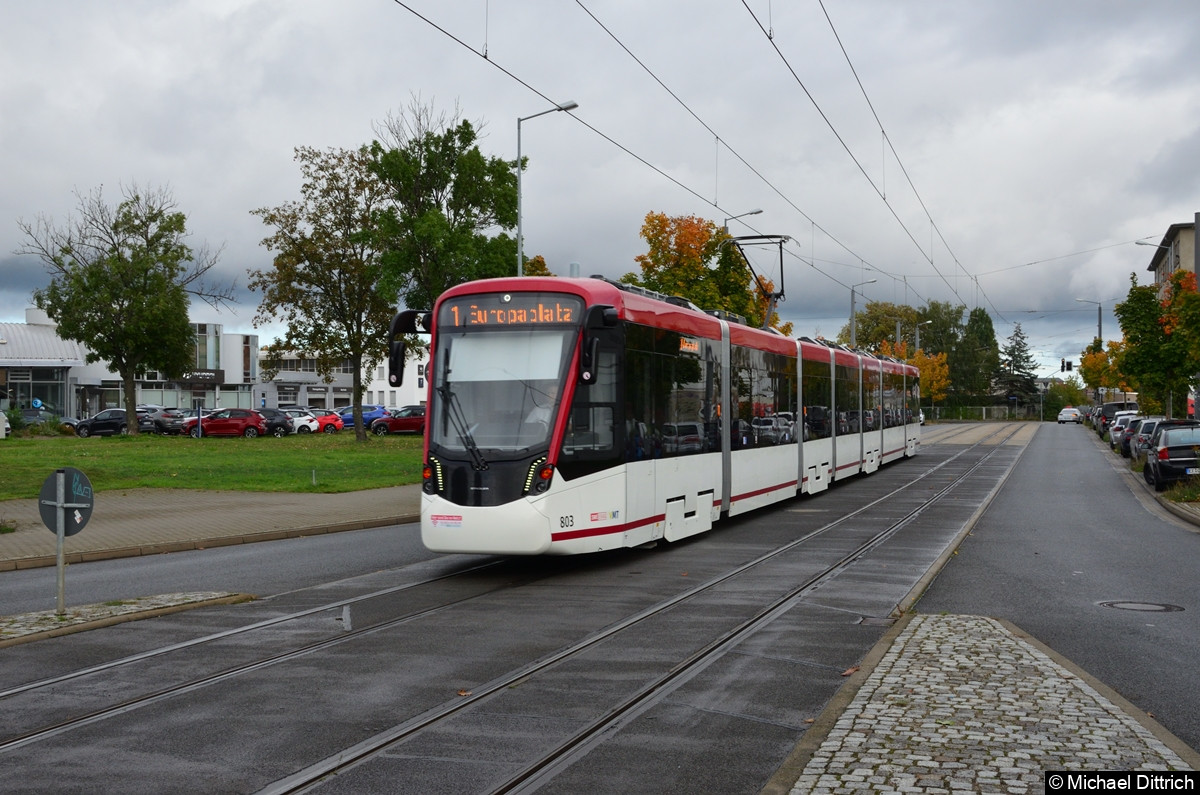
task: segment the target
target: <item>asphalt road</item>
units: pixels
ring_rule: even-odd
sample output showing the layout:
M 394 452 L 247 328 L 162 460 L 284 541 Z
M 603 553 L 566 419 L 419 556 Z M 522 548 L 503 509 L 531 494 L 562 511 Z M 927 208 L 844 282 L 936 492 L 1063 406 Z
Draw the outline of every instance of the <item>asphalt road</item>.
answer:
M 407 524 L 268 542 L 95 562 L 67 567 L 65 587 L 68 604 L 93 604 L 145 595 L 199 591 L 227 591 L 265 597 L 438 557 L 421 546 L 419 524 Z M 3 576 L 4 614 L 16 614 L 55 609 L 57 596 L 56 567 L 46 567 L 5 572 Z
M 1200 533 L 1153 504 L 1140 481 L 1123 472 L 1122 460 L 1109 453 L 1084 426 L 1045 424 L 1026 450 L 999 495 L 916 607 L 922 613 L 976 614 L 1008 619 L 1145 710 L 1192 748 L 1200 747 L 1200 680 L 1196 663 L 1200 656 Z M 1138 611 L 1104 606 L 1106 602 L 1126 602 L 1146 606 Z M 1153 610 L 1155 604 L 1184 608 L 1170 612 Z

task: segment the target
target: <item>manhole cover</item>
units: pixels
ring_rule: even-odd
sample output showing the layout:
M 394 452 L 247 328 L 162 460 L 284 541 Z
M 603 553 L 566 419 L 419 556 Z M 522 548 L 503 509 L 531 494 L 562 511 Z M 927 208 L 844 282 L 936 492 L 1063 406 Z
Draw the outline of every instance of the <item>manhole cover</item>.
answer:
M 893 625 L 896 619 L 879 617 L 864 616 L 859 619 L 858 624 L 868 626 L 878 626 L 889 627 Z
M 1160 603 L 1151 603 L 1128 601 L 1105 601 L 1098 603 L 1102 606 L 1117 609 L 1145 612 L 1171 612 L 1184 611 L 1183 607 L 1177 605 Z

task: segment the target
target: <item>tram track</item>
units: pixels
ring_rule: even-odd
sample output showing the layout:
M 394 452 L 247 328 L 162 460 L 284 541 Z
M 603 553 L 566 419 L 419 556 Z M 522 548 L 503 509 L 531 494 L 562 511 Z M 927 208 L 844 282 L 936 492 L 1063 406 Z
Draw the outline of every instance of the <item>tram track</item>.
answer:
M 972 450 L 999 438 L 990 452 L 921 505 L 853 549 L 835 563 L 764 607 L 757 613 L 703 647 L 572 736 L 492 791 L 498 793 L 533 791 L 607 735 L 677 688 L 682 682 L 790 608 L 793 603 L 837 575 L 856 560 L 885 541 L 926 510 L 931 504 L 945 497 L 994 454 L 999 445 L 1012 438 L 1019 429 L 1002 427 L 903 487 L 907 489 Z M 487 700 L 491 696 L 556 665 L 639 622 L 670 609 L 833 530 L 897 493 L 893 492 L 786 545 L 761 556 L 668 601 L 655 606 L 526 669 L 519 670 L 476 691 L 463 701 L 422 719 L 402 724 L 259 791 L 259 795 L 282 795 L 312 791 L 314 785 L 356 765 L 394 743 L 419 732 L 433 728 L 452 715 Z
M 522 686 L 645 623 L 659 619 L 684 606 L 795 553 L 814 540 L 842 528 L 908 490 L 934 489 L 901 517 L 855 543 L 815 573 L 641 685 L 603 713 L 505 780 L 495 791 L 527 791 L 570 764 L 602 738 L 633 719 L 761 627 L 882 544 L 939 501 L 980 468 L 1017 429 L 1003 427 L 944 460 L 910 482 L 806 534 L 665 599 L 661 599 L 530 662 L 510 668 L 453 699 L 439 703 L 270 784 L 260 791 L 275 793 L 307 791 L 328 778 L 355 769 L 397 743 L 446 725 L 452 719 Z M 62 737 L 70 732 L 246 676 L 403 628 L 406 624 L 434 619 L 441 613 L 525 588 L 541 578 L 531 577 L 519 582 L 478 589 L 478 593 L 454 599 L 436 599 L 428 607 L 232 666 L 27 730 L 0 741 L 0 755 Z M 22 685 L 0 692 L 0 705 L 22 694 L 36 694 L 76 680 L 92 679 L 172 654 L 328 612 L 420 588 L 473 582 L 505 561 L 489 561 L 480 566 L 344 599 Z M 947 475 L 950 467 L 996 439 L 991 450 L 959 474 Z M 924 482 L 941 478 L 947 481 L 931 487 Z

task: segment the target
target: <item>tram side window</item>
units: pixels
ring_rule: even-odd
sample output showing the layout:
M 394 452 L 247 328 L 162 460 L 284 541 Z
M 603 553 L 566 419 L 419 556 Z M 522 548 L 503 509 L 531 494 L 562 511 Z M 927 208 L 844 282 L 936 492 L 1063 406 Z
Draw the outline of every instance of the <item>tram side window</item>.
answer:
M 832 392 L 832 379 L 830 373 L 830 365 L 826 362 L 805 360 L 803 366 L 802 389 L 803 408 L 806 436 L 808 440 L 827 438 L 833 434 L 833 420 L 829 406 Z
M 907 392 L 907 409 L 906 416 L 908 424 L 919 423 L 920 407 L 920 393 L 919 380 L 915 379 L 910 376 L 907 380 L 908 389 Z
M 883 376 L 883 413 L 884 427 L 894 427 L 900 425 L 903 406 L 903 387 L 902 376 L 892 372 L 885 372 Z
M 735 346 L 731 350 L 731 362 L 734 381 L 732 392 L 735 417 L 731 435 L 733 447 L 760 447 L 795 443 L 796 362 L 791 357 Z
M 628 323 L 626 327 L 624 417 L 622 422 L 624 458 L 629 461 L 707 452 L 720 446 L 716 426 L 720 373 L 715 342 L 671 331 Z
M 611 342 L 602 338 L 602 346 L 598 354 L 595 378 L 590 385 L 576 384 L 567 430 L 560 451 L 559 468 L 564 478 L 568 480 L 605 469 L 620 463 L 622 457 L 619 445 L 619 419 L 617 415 L 620 395 L 620 355 Z
M 877 362 L 870 362 L 863 373 L 863 431 L 869 431 L 878 430 L 881 426 L 882 416 L 882 384 L 881 375 Z
M 801 433 L 797 421 L 797 361 L 794 357 L 777 354 L 768 354 L 767 359 L 770 370 L 770 377 L 774 384 L 775 408 L 778 444 L 796 444 Z
M 860 411 L 858 375 L 859 371 L 856 367 L 839 364 L 835 366 L 835 404 L 837 413 L 836 418 L 835 431 L 839 435 L 860 433 L 862 424 Z

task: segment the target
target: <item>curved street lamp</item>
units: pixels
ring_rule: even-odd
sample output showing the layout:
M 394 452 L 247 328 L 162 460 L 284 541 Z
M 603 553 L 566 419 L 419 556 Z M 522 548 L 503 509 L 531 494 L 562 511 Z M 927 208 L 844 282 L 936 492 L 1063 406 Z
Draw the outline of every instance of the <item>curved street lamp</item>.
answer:
M 518 276 L 523 276 L 522 209 L 521 183 L 522 165 L 521 142 L 521 122 L 550 113 L 560 111 L 569 111 L 578 107 L 578 103 L 573 100 L 569 100 L 543 111 L 524 117 L 518 117 L 517 122 L 517 186 L 518 190 L 517 225 L 517 254 Z
M 931 324 L 934 320 L 928 320 L 926 321 L 920 322 L 915 325 L 915 343 L 914 352 L 921 350 L 920 339 L 920 327 L 926 325 Z
M 757 208 L 750 211 L 730 217 L 726 217 L 722 229 L 728 234 L 728 221 L 748 216 L 760 214 L 764 211 L 760 208 Z

